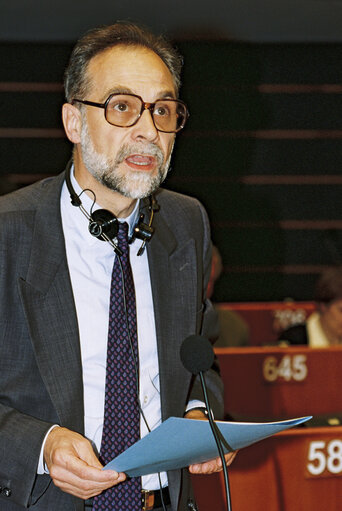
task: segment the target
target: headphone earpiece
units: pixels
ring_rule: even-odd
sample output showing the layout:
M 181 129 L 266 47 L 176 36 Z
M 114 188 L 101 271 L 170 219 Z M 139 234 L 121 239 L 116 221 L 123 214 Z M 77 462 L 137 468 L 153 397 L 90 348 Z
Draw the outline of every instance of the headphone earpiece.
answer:
M 134 228 L 133 233 L 133 239 L 136 238 L 140 239 L 143 241 L 147 242 L 151 239 L 154 232 L 154 228 L 147 224 L 143 222 L 144 218 L 144 214 L 140 214 L 139 220 Z
M 118 231 L 119 223 L 116 217 L 109 211 L 104 209 L 100 209 L 95 211 L 91 214 L 89 223 L 88 227 L 90 234 L 100 239 L 103 239 L 102 236 L 104 233 L 110 239 L 116 238 Z

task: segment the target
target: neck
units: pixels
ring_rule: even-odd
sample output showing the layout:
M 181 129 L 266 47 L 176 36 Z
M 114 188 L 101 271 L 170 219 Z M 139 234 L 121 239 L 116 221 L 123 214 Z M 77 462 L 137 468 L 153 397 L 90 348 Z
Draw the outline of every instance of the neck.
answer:
M 124 196 L 118 192 L 111 190 L 99 182 L 84 166 L 81 162 L 77 161 L 77 157 L 74 161 L 74 171 L 75 177 L 79 185 L 92 200 L 94 198 L 93 194 L 86 189 L 90 189 L 96 196 L 96 203 L 103 208 L 108 210 L 119 218 L 126 218 L 131 214 L 136 204 L 137 199 L 132 199 Z

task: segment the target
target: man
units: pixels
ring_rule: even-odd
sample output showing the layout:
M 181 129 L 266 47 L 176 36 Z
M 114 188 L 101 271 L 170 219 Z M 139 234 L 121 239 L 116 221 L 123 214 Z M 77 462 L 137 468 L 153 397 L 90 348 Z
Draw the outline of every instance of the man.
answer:
M 142 436 L 171 416 L 204 418 L 200 384 L 183 368 L 179 358 L 179 349 L 183 339 L 194 333 L 214 338 L 216 325 L 211 305 L 204 298 L 210 270 L 211 245 L 207 218 L 202 206 L 197 201 L 159 188 L 167 173 L 176 133 L 186 123 L 187 109 L 178 99 L 180 61 L 173 49 L 163 40 L 131 24 L 119 23 L 90 32 L 78 42 L 71 57 L 65 80 L 67 103 L 63 105 L 63 121 L 67 137 L 74 145 L 73 160 L 67 171 L 68 186 L 62 174 L 2 198 L 0 204 L 1 317 L 0 396 L 0 509 L 14 511 L 26 508 L 44 511 L 96 509 L 134 510 L 129 504 L 105 504 L 102 497 L 110 499 L 131 484 L 124 473 L 101 469 L 112 423 L 107 422 L 107 399 L 118 398 L 134 401 Z M 187 470 L 138 478 L 139 491 L 148 496 L 144 509 L 194 509 Z M 115 265 L 126 257 L 115 237 L 120 238 L 122 230 L 97 238 L 91 235 L 108 223 L 115 223 L 117 217 L 128 224 L 130 236 L 129 258 L 134 280 L 134 305 L 128 290 L 125 269 L 122 262 L 118 293 L 127 291 L 127 296 L 118 300 L 113 291 Z M 114 378 L 108 376 L 111 359 L 107 354 L 112 337 L 122 339 L 119 349 L 128 349 L 130 360 L 126 375 L 138 374 L 131 391 L 124 385 L 121 391 L 113 392 L 110 387 L 119 368 L 113 366 Z M 212 410 L 216 418 L 222 414 L 222 384 L 216 372 L 212 370 L 207 373 Z M 190 473 L 208 473 L 222 470 L 219 459 L 190 467 Z M 135 229 L 149 230 L 138 221 L 141 213 L 153 224 L 154 236 L 142 235 L 143 245 L 134 235 Z M 105 208 L 112 218 L 108 222 L 96 221 L 95 210 Z M 112 328 L 122 308 L 124 325 Z M 127 438 L 132 423 L 129 416 L 124 418 Z M 139 347 L 133 347 L 136 331 Z M 228 465 L 234 455 L 227 455 Z

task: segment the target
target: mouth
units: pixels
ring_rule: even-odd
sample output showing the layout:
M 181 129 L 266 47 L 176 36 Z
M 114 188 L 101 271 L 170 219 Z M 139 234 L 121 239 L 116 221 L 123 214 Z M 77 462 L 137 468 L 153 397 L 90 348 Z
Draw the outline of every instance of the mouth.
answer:
M 134 170 L 141 171 L 150 171 L 154 169 L 156 165 L 156 160 L 153 156 L 147 155 L 138 154 L 134 154 L 129 156 L 124 160 L 127 165 Z

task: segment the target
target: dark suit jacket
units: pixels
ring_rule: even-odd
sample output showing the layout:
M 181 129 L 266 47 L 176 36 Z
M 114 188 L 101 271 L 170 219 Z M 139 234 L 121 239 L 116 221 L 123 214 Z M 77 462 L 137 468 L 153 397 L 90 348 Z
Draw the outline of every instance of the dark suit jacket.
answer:
M 51 424 L 56 423 L 83 434 L 83 386 L 78 327 L 72 290 L 68 271 L 60 211 L 60 191 L 65 175 L 61 174 L 0 198 L 0 419 L 0 510 L 5 511 L 18 511 L 26 507 L 39 511 L 82 511 L 84 506 L 82 501 L 60 491 L 51 481 L 49 475 L 36 475 L 37 465 L 43 439 Z M 189 335 L 202 333 L 211 338 L 216 334 L 216 320 L 210 303 L 202 300 L 209 275 L 211 251 L 208 221 L 203 207 L 194 199 L 160 189 L 157 195 L 161 208 L 154 218 L 155 233 L 147 248 L 154 302 L 160 371 L 162 417 L 183 416 L 187 401 L 192 398 L 203 399 L 199 383 L 183 368 L 179 358 L 180 343 Z M 169 472 L 168 476 L 173 510 L 185 509 L 189 490 L 186 470 Z M 207 377 L 212 407 L 217 418 L 222 416 L 222 384 L 217 372 L 212 370 Z

